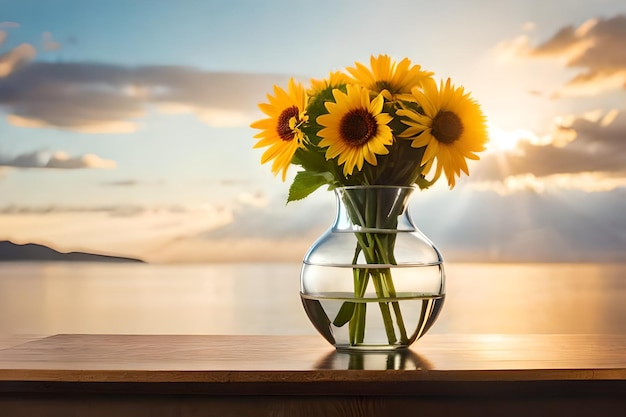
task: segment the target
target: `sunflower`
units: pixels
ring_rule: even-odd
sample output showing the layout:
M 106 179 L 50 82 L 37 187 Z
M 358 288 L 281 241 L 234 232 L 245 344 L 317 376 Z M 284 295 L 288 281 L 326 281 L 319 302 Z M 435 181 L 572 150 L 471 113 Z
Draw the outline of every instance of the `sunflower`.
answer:
M 308 117 L 305 113 L 307 98 L 304 88 L 300 83 L 296 84 L 292 77 L 289 82 L 288 92 L 274 84 L 274 96 L 266 95 L 270 103 L 262 103 L 258 105 L 262 112 L 270 117 L 253 122 L 250 127 L 263 130 L 253 137 L 261 139 L 252 147 L 257 148 L 269 146 L 260 159 L 262 164 L 274 159 L 271 170 L 275 175 L 282 170 L 282 181 L 286 179 L 286 173 L 295 152 L 300 147 L 304 147 L 304 135 L 301 129 L 302 124 L 307 121 Z
M 431 72 L 422 71 L 420 65 L 411 65 L 411 61 L 407 58 L 397 63 L 391 59 L 388 55 L 380 55 L 377 57 L 371 56 L 370 61 L 371 70 L 362 64 L 357 62 L 354 67 L 347 68 L 347 71 L 351 74 L 353 78 L 352 82 L 359 84 L 376 93 L 381 93 L 389 100 L 393 100 L 398 94 L 410 94 L 412 88 L 420 86 L 434 74 Z
M 330 88 L 336 88 L 341 85 L 346 84 L 349 80 L 348 76 L 344 73 L 337 71 L 330 72 L 330 73 L 328 78 L 320 80 L 316 79 L 310 79 L 311 87 L 307 92 L 309 96 L 314 96 Z
M 329 113 L 317 117 L 317 123 L 323 127 L 317 134 L 323 139 L 318 143 L 321 148 L 328 147 L 325 156 L 327 161 L 339 155 L 338 165 L 344 165 L 343 172 L 345 176 L 352 174 L 355 166 L 361 171 L 364 160 L 372 165 L 377 166 L 376 155 L 384 155 L 390 153 L 385 145 L 391 145 L 393 141 L 392 129 L 387 124 L 393 119 L 390 115 L 382 112 L 384 100 L 380 94 L 370 101 L 369 91 L 361 86 L 348 84 L 346 94 L 337 89 L 333 90 L 333 95 L 335 102 L 328 102 L 324 105 Z
M 402 120 L 408 127 L 399 137 L 412 139 L 411 146 L 415 148 L 426 147 L 422 160 L 423 174 L 427 174 L 434 165 L 436 160 L 436 171 L 431 182 L 437 181 L 443 169 L 451 189 L 455 184 L 455 175 L 460 176 L 461 171 L 469 175 L 466 159 L 478 160 L 480 158 L 474 153 L 485 150 L 484 144 L 488 141 L 485 118 L 478 103 L 471 99 L 469 94 L 464 94 L 463 87 L 455 88 L 448 79 L 445 86 L 442 80 L 438 91 L 435 81 L 426 82 L 423 87 L 423 92 L 416 88 L 412 89 L 412 94 L 419 105 L 422 109 L 424 114 L 408 109 L 397 110 L 398 115 L 408 117 L 409 120 Z

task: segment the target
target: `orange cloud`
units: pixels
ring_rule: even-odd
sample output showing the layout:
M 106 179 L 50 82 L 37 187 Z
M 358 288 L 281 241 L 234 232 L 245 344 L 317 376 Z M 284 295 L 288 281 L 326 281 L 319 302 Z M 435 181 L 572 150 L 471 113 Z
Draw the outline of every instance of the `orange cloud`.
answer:
M 626 15 L 619 15 L 606 19 L 590 19 L 578 27 L 568 26 L 561 29 L 551 38 L 528 51 L 528 55 L 534 57 L 553 57 L 565 59 L 565 65 L 570 68 L 581 68 L 582 72 L 578 74 L 568 81 L 559 94 L 572 96 L 591 95 L 606 91 L 626 88 Z
M 68 169 L 94 168 L 105 169 L 109 169 L 117 167 L 115 161 L 101 158 L 94 154 L 87 154 L 76 157 L 70 157 L 66 152 L 58 151 L 53 153 L 46 166 L 47 168 Z
M 22 44 L 4 54 L 0 55 L 0 78 L 6 77 L 36 57 L 36 50 L 31 44 Z
M 507 151 L 506 147 L 502 147 L 501 152 L 492 152 L 483 156 L 473 172 L 472 179 L 482 184 L 477 187 L 505 190 L 532 189 L 536 191 L 545 185 L 556 188 L 573 188 L 589 191 L 601 191 L 626 186 L 626 143 L 623 139 L 626 135 L 626 112 L 615 109 L 608 112 L 596 111 L 574 116 L 560 118 L 551 134 L 540 137 L 529 131 L 523 139 L 516 137 L 516 146 Z

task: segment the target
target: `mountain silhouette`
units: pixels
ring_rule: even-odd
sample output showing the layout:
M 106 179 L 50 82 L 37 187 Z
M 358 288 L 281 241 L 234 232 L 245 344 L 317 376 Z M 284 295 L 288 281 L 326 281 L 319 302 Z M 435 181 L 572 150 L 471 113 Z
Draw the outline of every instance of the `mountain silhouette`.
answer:
M 0 261 L 53 261 L 76 262 L 143 262 L 142 260 L 131 258 L 79 252 L 73 252 L 63 253 L 46 246 L 37 244 L 16 244 L 10 241 L 0 241 Z

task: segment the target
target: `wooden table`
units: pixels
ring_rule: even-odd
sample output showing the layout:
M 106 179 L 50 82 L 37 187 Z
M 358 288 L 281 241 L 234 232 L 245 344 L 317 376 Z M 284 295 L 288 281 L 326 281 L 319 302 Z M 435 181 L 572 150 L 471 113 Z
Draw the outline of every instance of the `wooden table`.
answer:
M 338 353 L 319 336 L 58 335 L 28 342 L 0 350 L 0 417 L 25 416 L 221 416 L 451 416 L 599 416 L 626 415 L 626 335 L 443 335 L 429 334 L 405 352 L 356 354 Z

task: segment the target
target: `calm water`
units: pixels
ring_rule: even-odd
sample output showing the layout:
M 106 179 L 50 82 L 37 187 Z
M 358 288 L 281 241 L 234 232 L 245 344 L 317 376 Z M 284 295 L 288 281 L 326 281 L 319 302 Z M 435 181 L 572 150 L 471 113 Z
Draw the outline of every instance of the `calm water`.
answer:
M 0 334 L 112 333 L 175 334 L 317 334 L 306 317 L 299 298 L 299 264 L 144 265 L 130 264 L 1 263 L 0 268 Z M 582 264 L 447 264 L 447 297 L 442 312 L 430 333 L 626 333 L 626 265 Z

